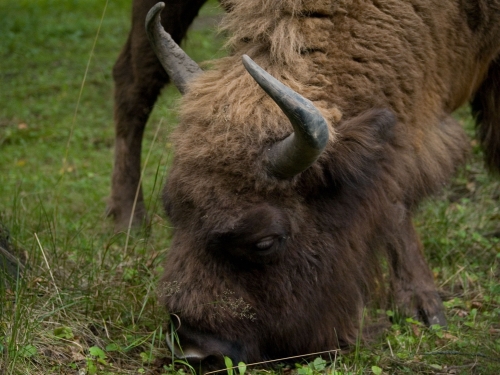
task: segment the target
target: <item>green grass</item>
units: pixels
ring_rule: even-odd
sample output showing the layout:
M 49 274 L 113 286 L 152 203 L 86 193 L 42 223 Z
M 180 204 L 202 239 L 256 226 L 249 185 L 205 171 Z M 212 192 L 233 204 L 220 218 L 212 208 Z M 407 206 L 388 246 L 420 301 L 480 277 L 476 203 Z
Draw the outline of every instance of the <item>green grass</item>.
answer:
M 112 83 L 111 68 L 126 38 L 130 24 L 130 1 L 103 1 L 41 1 L 0 1 L 0 104 L 0 169 L 2 176 L 0 187 L 0 220 L 10 231 L 12 245 L 28 258 L 29 268 L 15 290 L 2 287 L 0 294 L 0 373 L 75 373 L 78 369 L 114 373 L 135 373 L 149 366 L 157 357 L 165 356 L 163 311 L 156 311 L 155 284 L 169 240 L 168 225 L 164 220 L 158 196 L 170 154 L 167 135 L 176 121 L 171 108 L 179 94 L 171 87 L 155 108 L 145 138 L 145 155 L 151 148 L 151 156 L 145 168 L 145 188 L 150 212 L 155 215 L 154 238 L 137 232 L 124 249 L 124 234 L 113 235 L 112 225 L 103 217 L 109 189 L 113 156 Z M 196 57 L 201 48 L 205 58 L 216 56 L 222 41 L 204 29 L 191 32 L 186 47 Z M 216 6 L 213 1 L 202 13 L 210 16 Z M 151 144 L 158 129 L 156 144 Z
M 112 83 L 111 68 L 128 34 L 131 0 L 115 0 L 106 5 L 106 0 L 22 0 L 14 1 L 0 0 L 0 188 L 0 221 L 10 230 L 11 244 L 29 263 L 21 283 L 0 284 L 0 374 L 56 374 L 93 373 L 104 374 L 171 373 L 178 370 L 163 366 L 162 359 L 169 357 L 164 338 L 168 323 L 155 295 L 155 286 L 170 239 L 170 233 L 160 205 L 159 195 L 170 157 L 168 134 L 175 124 L 174 103 L 179 96 L 174 88 L 168 88 L 157 104 L 147 129 L 144 142 L 144 157 L 152 151 L 143 173 L 146 199 L 154 219 L 152 233 L 135 233 L 127 243 L 124 234 L 112 234 L 112 225 L 104 216 L 113 159 Z M 410 374 L 419 373 L 500 374 L 500 293 L 499 244 L 500 216 L 498 205 L 500 186 L 497 179 L 488 176 L 482 166 L 480 149 L 474 144 L 474 152 L 467 167 L 440 196 L 422 206 L 416 220 L 432 268 L 445 297 L 450 330 L 430 329 L 394 314 L 393 324 L 383 336 L 372 344 L 356 347 L 352 353 L 326 356 L 326 361 L 298 362 L 298 375 L 327 374 Z M 222 39 L 201 26 L 191 31 L 185 46 L 189 54 L 199 61 L 221 56 Z M 471 134 L 471 121 L 465 110 L 457 114 Z M 202 14 L 209 16 L 217 14 L 216 2 L 211 1 Z M 248 370 L 256 373 L 265 371 L 249 365 Z M 290 371 L 279 367 L 277 373 Z

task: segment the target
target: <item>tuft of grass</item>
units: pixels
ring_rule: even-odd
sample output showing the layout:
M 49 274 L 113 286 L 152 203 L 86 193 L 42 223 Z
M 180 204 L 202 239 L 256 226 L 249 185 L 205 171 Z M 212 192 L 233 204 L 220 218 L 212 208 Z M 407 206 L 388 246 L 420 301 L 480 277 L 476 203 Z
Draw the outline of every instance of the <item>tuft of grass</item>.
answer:
M 112 225 L 104 218 L 105 198 L 108 194 L 113 156 L 112 83 L 111 70 L 129 30 L 131 0 L 12 1 L 0 0 L 0 149 L 0 221 L 8 230 L 8 240 L 0 235 L 1 244 L 23 261 L 22 272 L 5 283 L 0 279 L 0 374 L 75 374 L 189 373 L 189 369 L 172 362 L 164 341 L 170 326 L 155 294 L 155 287 L 170 240 L 170 230 L 161 210 L 159 194 L 171 157 L 168 136 L 176 121 L 174 106 L 179 96 L 174 87 L 167 88 L 155 107 L 144 140 L 144 187 L 148 209 L 153 217 L 153 231 L 112 234 Z M 427 328 L 412 319 L 406 319 L 391 311 L 383 312 L 393 319 L 384 336 L 370 344 L 358 344 L 350 354 L 337 352 L 307 361 L 292 359 L 296 366 L 282 365 L 270 370 L 258 365 L 247 364 L 234 371 L 250 373 L 345 374 L 500 374 L 500 246 L 499 181 L 485 173 L 477 141 L 472 140 L 473 153 L 468 164 L 441 195 L 421 205 L 416 221 L 430 263 L 443 294 L 449 325 L 447 331 L 436 327 Z M 216 35 L 212 25 L 220 10 L 215 0 L 207 3 L 183 47 L 199 62 L 222 56 L 223 37 Z M 472 121 L 466 109 L 456 114 L 473 137 Z

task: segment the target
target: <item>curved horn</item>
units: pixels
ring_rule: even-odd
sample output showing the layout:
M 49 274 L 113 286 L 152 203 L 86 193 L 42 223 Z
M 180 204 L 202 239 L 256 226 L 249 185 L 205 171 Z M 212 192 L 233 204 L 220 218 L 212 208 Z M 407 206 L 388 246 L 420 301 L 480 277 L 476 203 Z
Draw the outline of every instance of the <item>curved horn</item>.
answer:
M 155 5 L 148 13 L 146 19 L 146 31 L 152 47 L 165 70 L 174 84 L 183 95 L 187 91 L 187 83 L 196 75 L 202 71 L 200 67 L 184 52 L 164 29 L 160 22 L 160 11 L 164 8 L 165 4 L 161 2 Z
M 259 66 L 247 55 L 242 55 L 243 63 L 246 69 L 255 80 L 283 111 L 293 126 L 294 132 L 282 141 L 276 143 L 267 151 L 270 163 L 268 168 L 270 173 L 279 178 L 290 178 L 305 170 L 313 164 L 324 150 L 329 138 L 328 125 L 318 109 L 314 107 L 312 102 L 295 92 L 273 77 Z

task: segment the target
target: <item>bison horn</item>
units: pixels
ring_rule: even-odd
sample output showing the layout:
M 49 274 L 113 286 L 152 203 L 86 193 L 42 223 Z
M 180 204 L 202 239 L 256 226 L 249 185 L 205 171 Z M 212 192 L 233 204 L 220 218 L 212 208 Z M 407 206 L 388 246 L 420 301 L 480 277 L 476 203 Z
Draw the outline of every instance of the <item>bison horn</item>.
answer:
M 259 66 L 247 55 L 242 55 L 243 63 L 248 72 L 281 109 L 290 121 L 294 130 L 288 137 L 272 145 L 267 151 L 269 162 L 268 169 L 271 175 L 283 179 L 290 178 L 302 172 L 313 164 L 324 150 L 329 138 L 329 134 L 327 122 L 312 102 L 297 93 L 273 77 Z
M 172 38 L 163 28 L 160 22 L 160 11 L 164 8 L 165 4 L 161 2 L 155 5 L 148 13 L 146 19 L 146 31 L 153 48 L 159 60 L 174 84 L 183 95 L 186 92 L 188 83 L 193 77 L 202 71 L 200 67 L 182 50 Z

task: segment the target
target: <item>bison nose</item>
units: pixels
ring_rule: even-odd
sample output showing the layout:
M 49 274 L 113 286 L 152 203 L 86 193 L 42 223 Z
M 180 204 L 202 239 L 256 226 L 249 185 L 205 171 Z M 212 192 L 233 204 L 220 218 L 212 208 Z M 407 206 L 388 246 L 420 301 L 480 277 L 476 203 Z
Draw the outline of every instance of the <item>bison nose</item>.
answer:
M 169 348 L 176 358 L 186 360 L 196 369 L 201 367 L 202 372 L 216 370 L 225 368 L 224 356 L 226 356 L 232 359 L 233 363 L 237 363 L 241 361 L 246 362 L 246 358 L 243 354 L 242 346 L 237 343 L 238 342 L 223 339 L 215 335 L 199 331 L 182 322 L 178 328 L 167 335 L 166 341 Z
M 181 346 L 178 332 L 173 332 L 172 330 L 171 334 L 167 335 L 166 340 L 168 346 L 170 350 L 176 358 L 180 359 L 184 359 L 194 361 L 201 361 L 209 355 L 203 351 L 198 347 L 188 340 L 184 339 L 182 340 L 183 344 Z

